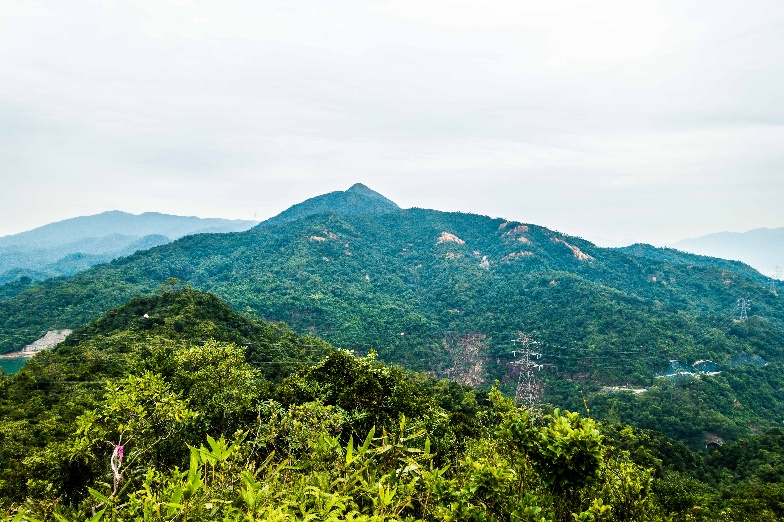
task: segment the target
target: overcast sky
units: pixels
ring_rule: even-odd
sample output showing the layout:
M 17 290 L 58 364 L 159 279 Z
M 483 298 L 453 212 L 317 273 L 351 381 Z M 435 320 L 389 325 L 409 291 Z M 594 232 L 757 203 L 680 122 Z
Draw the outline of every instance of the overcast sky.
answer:
M 61 219 L 113 209 L 262 220 L 306 198 L 362 182 L 405 207 L 413 206 L 480 213 L 539 224 L 608 245 L 641 241 L 664 244 L 710 232 L 784 226 L 784 1 L 635 1 L 431 1 L 318 1 L 4 0 L 0 4 L 0 235 L 15 233 Z

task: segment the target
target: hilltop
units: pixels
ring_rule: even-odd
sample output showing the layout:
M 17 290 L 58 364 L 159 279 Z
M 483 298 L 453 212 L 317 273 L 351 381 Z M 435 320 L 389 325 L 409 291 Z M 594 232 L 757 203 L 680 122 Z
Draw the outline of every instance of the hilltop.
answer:
M 378 214 L 398 211 L 400 208 L 397 204 L 359 182 L 344 191 L 335 191 L 308 199 L 289 208 L 277 215 L 259 224 L 260 227 L 271 226 L 293 221 L 321 213 L 332 213 L 349 215 L 370 214 Z

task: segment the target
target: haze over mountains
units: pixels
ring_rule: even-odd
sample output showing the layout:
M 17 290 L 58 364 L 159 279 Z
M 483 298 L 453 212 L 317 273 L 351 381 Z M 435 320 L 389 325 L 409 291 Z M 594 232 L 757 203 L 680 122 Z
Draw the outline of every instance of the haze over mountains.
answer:
M 676 248 L 697 254 L 728 259 L 740 260 L 752 266 L 766 275 L 780 279 L 784 278 L 784 228 L 761 228 L 743 232 L 719 232 L 695 238 L 681 240 L 674 244 Z
M 0 285 L 26 276 L 32 281 L 73 274 L 97 264 L 172 241 L 186 235 L 202 233 L 236 232 L 246 230 L 257 223 L 252 221 L 198 218 L 149 212 L 137 215 L 119 211 L 109 211 L 97 215 L 77 217 L 53 223 L 25 232 L 0 238 Z

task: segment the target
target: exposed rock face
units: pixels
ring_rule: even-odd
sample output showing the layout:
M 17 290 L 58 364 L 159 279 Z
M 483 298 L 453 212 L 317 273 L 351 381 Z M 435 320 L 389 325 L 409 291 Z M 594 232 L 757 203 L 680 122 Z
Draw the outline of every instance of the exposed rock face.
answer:
M 514 236 L 522 234 L 529 232 L 529 227 L 526 225 L 519 225 L 504 233 L 503 236 Z
M 437 244 L 447 243 L 448 242 L 452 242 L 456 243 L 460 245 L 464 245 L 466 241 L 464 241 L 455 235 L 447 232 L 442 232 L 442 233 L 437 242 Z
M 461 383 L 473 387 L 478 386 L 486 382 L 486 374 L 485 365 L 487 349 L 486 335 L 477 333 L 463 334 L 457 338 L 449 337 L 444 341 L 444 346 L 454 362 L 452 367 L 445 372 L 448 377 Z
M 24 347 L 19 353 L 20 356 L 32 356 L 41 351 L 53 348 L 54 347 L 65 339 L 73 330 L 64 329 L 62 330 L 52 330 L 47 332 L 43 337 Z
M 581 261 L 589 261 L 594 259 L 593 257 L 581 251 L 578 247 L 574 246 L 559 238 L 552 238 L 552 242 L 562 243 L 571 250 L 575 258 Z
M 527 257 L 531 257 L 535 255 L 532 252 L 528 251 L 521 251 L 519 252 L 513 252 L 505 256 L 500 260 L 505 261 L 507 261 L 512 260 L 516 258 Z

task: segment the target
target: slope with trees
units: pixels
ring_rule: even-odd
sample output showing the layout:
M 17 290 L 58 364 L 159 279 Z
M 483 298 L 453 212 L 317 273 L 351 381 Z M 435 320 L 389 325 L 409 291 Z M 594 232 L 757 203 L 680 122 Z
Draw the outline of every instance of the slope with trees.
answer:
M 534 520 L 538 521 L 773 520 L 782 515 L 779 463 L 784 457 L 780 430 L 726 445 L 713 453 L 696 453 L 660 434 L 617 424 L 601 424 L 584 416 L 544 406 L 542 410 L 522 410 L 496 390 L 486 393 L 377 362 L 372 353 L 362 358 L 313 338 L 298 337 L 285 327 L 240 316 L 214 297 L 169 282 L 154 295 L 136 298 L 77 331 L 53 351 L 39 354 L 18 374 L 0 380 L 0 511 L 24 521 L 55 517 L 59 520 L 186 520 L 244 519 L 263 520 Z
M 775 371 L 784 349 L 783 299 L 729 267 L 690 264 L 626 254 L 540 227 L 469 214 L 413 209 L 370 214 L 348 212 L 356 202 L 345 202 L 339 213 L 322 213 L 276 225 L 269 224 L 238 234 L 193 236 L 103 265 L 71 277 L 34 286 L 0 303 L 0 345 L 5 352 L 24 345 L 51 329 L 80 326 L 135 295 L 153 292 L 161 282 L 173 277 L 224 298 L 236 311 L 287 323 L 296 332 L 319 336 L 336 345 L 364 354 L 374 348 L 380 359 L 480 386 L 498 379 L 503 390 L 513 392 L 517 376 L 510 340 L 521 330 L 543 343 L 545 369 L 541 374 L 547 399 L 576 410 L 584 397 L 604 416 L 647 428 L 660 424 L 667 433 L 697 447 L 708 432 L 729 440 L 784 422 Z M 720 367 L 720 375 L 697 375 L 671 386 L 658 378 L 674 358 L 687 365 L 706 358 Z M 738 296 L 750 297 L 754 304 L 749 320 L 732 318 Z M 750 397 L 744 375 L 754 375 L 765 400 Z M 628 386 L 647 391 L 641 394 L 607 392 L 604 387 Z M 745 359 L 770 363 L 759 370 L 736 365 Z M 668 400 L 670 412 L 661 413 Z

